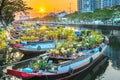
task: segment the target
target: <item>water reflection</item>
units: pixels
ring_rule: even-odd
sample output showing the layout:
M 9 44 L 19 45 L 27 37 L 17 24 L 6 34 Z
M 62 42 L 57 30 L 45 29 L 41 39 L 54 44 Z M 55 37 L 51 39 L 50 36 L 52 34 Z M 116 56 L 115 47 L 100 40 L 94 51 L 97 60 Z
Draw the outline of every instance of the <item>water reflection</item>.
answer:
M 120 38 L 118 37 L 113 36 L 113 37 L 108 38 L 110 39 L 110 41 L 109 45 L 105 53 L 105 55 L 107 55 L 110 59 L 110 60 L 112 63 L 113 68 L 119 70 L 120 68 L 120 49 L 119 44 L 120 46 Z
M 97 62 L 96 66 L 92 67 L 91 69 L 86 71 L 87 72 L 82 73 L 82 75 L 78 76 L 71 80 L 94 80 L 98 77 L 99 77 L 103 74 L 104 74 L 105 71 L 108 66 L 109 62 L 108 64 L 108 60 L 106 56 L 105 58 L 98 63 Z

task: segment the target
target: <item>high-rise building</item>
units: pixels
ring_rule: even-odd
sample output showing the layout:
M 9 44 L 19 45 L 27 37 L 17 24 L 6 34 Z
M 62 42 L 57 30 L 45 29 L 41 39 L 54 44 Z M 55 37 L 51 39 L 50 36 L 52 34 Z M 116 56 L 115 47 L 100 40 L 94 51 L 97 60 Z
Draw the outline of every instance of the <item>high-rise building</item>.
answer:
M 93 10 L 100 8 L 101 8 L 101 0 L 94 0 L 93 3 Z
M 118 5 L 120 5 L 120 0 L 113 0 L 113 6 Z
M 78 0 L 78 11 L 85 12 L 92 12 L 93 10 L 93 1 L 95 0 Z
M 120 0 L 78 0 L 78 11 L 83 12 L 92 12 L 96 9 L 100 9 L 99 8 L 101 9 L 114 6 L 116 5 L 120 5 Z
M 102 4 L 101 8 L 112 7 L 113 5 L 113 0 L 101 0 Z

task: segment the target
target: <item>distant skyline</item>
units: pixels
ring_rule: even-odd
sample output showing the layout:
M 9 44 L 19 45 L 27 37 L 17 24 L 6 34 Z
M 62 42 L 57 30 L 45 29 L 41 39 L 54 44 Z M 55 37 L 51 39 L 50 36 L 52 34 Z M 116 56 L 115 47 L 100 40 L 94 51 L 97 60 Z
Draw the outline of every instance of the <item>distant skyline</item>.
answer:
M 78 11 L 83 12 L 92 12 L 96 9 L 101 9 L 109 7 L 114 7 L 112 6 L 120 5 L 120 0 L 78 0 Z
M 35 16 L 39 15 L 40 14 L 47 14 L 51 12 L 55 12 L 55 13 L 63 11 L 70 12 L 71 11 L 72 12 L 77 11 L 77 0 L 23 0 L 29 5 L 27 6 L 34 8 L 32 9 L 34 10 L 30 11 L 30 15 L 34 17 Z

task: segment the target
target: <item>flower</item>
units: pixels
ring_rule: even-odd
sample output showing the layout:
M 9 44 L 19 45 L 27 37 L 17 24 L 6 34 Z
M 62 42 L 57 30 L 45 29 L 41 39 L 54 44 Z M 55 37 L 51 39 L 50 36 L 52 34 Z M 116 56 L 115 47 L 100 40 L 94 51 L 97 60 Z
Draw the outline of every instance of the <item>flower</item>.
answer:
M 70 52 L 73 53 L 77 50 L 74 48 L 70 48 Z
M 63 50 L 60 51 L 63 53 L 65 53 L 67 51 L 63 49 Z
M 51 49 L 51 53 L 54 53 L 56 51 L 53 49 Z
M 55 54 L 59 54 L 59 51 L 57 50 L 55 50 Z

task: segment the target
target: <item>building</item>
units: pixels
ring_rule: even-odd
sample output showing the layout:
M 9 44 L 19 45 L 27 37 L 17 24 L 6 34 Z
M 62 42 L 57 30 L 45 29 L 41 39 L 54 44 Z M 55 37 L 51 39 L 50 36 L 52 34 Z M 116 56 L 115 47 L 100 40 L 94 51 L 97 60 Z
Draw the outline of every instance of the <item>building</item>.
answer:
M 61 12 L 56 15 L 58 16 L 56 17 L 61 18 L 65 16 L 66 15 L 68 14 L 64 11 Z
M 78 11 L 83 12 L 93 12 L 94 8 L 93 6 L 94 0 L 78 0 Z
M 101 0 L 101 8 L 112 7 L 118 5 L 120 5 L 120 0 Z
M 78 11 L 83 12 L 92 12 L 96 9 L 101 9 L 114 6 L 119 5 L 120 5 L 120 0 L 78 0 Z
M 113 0 L 113 6 L 118 5 L 120 5 L 120 0 Z
M 19 20 L 25 20 L 30 19 L 30 16 L 24 15 L 20 16 L 19 15 Z
M 101 8 L 103 8 L 112 7 L 113 5 L 113 0 L 101 0 L 102 4 Z

